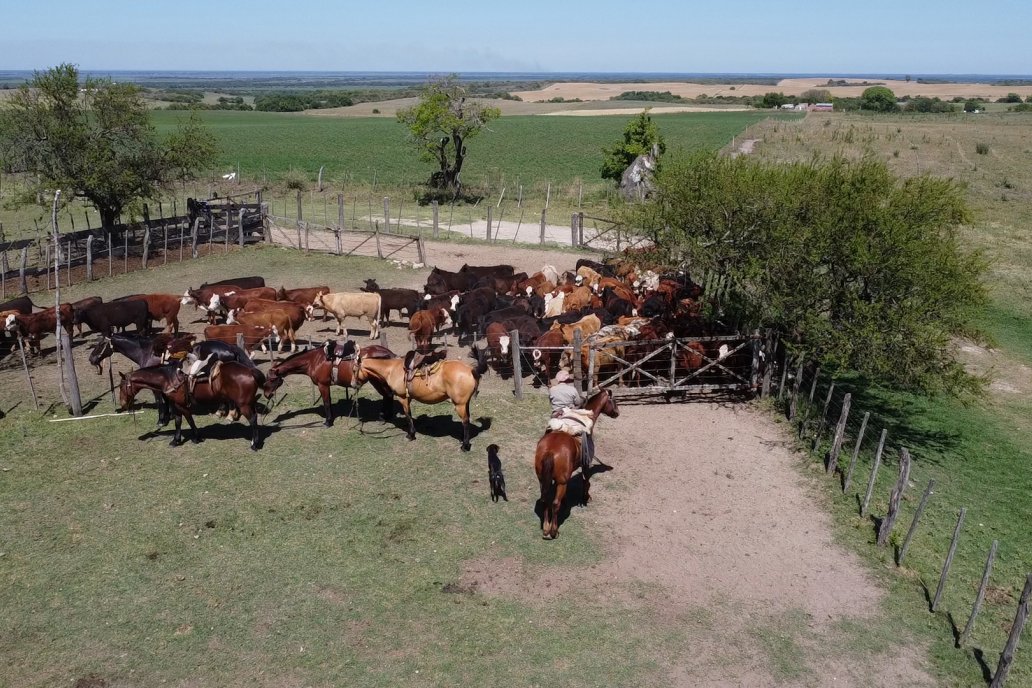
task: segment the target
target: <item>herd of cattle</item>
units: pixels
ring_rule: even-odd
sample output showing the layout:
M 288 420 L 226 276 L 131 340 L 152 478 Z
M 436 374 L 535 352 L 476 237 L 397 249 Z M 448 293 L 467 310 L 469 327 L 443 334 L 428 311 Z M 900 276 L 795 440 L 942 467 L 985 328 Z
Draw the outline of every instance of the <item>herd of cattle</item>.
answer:
M 423 290 L 380 287 L 375 280 L 367 280 L 361 292 L 331 292 L 327 286 L 290 289 L 266 287 L 263 277 L 235 278 L 188 289 L 182 294 L 135 294 L 108 301 L 95 297 L 40 310 L 25 296 L 0 304 L 0 320 L 4 334 L 21 338 L 31 353 L 39 353 L 41 339 L 55 332 L 58 318 L 70 337 L 86 328 L 102 336 L 88 358 L 100 373 L 100 360 L 117 352 L 131 357 L 141 368 L 182 358 L 188 353 L 209 356 L 213 345 L 201 347 L 204 342 L 217 342 L 222 360 L 243 362 L 259 376 L 252 353 L 259 347 L 298 350 L 298 331 L 308 319 L 333 317 L 337 323 L 336 333 L 347 338 L 346 319 L 362 318 L 374 340 L 393 314 L 408 318 L 408 334 L 414 350 L 426 353 L 434 348 L 433 337 L 453 335 L 470 343 L 484 337 L 487 363 L 504 370 L 513 353 L 512 333 L 540 380 L 549 381 L 562 366 L 571 366 L 575 336 L 582 338 L 582 364 L 587 371 L 590 347 L 596 348 L 595 374 L 616 360 L 632 361 L 649 355 L 650 347 L 623 347 L 632 342 L 661 342 L 671 337 L 696 337 L 715 333 L 712 319 L 702 317 L 702 288 L 682 272 L 640 271 L 632 260 L 616 258 L 603 263 L 580 259 L 573 270 L 561 272 L 548 264 L 535 274 L 517 273 L 511 265 L 465 266 L 455 272 L 433 268 Z M 179 313 L 184 305 L 203 311 L 207 320 L 201 343 L 194 334 L 180 334 Z M 698 368 L 705 350 L 687 345 L 674 363 L 684 369 Z M 115 334 L 131 325 L 137 330 L 135 346 L 143 352 L 127 353 L 126 334 Z M 171 410 L 159 390 L 154 390 L 166 421 Z M 161 334 L 150 334 L 153 322 L 164 322 Z

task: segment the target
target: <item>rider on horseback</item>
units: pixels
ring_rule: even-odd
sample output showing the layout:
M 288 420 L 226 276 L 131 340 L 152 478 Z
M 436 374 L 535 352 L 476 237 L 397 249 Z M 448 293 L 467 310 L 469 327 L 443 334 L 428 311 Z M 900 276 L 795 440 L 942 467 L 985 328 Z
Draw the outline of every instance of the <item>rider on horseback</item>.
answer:
M 554 383 L 549 390 L 549 397 L 552 409 L 552 419 L 562 419 L 573 423 L 572 428 L 578 428 L 576 435 L 581 438 L 581 469 L 586 471 L 594 459 L 594 445 L 592 433 L 593 429 L 591 422 L 578 413 L 581 407 L 581 400 L 580 393 L 572 382 L 572 377 L 568 371 L 560 370 L 556 375 Z

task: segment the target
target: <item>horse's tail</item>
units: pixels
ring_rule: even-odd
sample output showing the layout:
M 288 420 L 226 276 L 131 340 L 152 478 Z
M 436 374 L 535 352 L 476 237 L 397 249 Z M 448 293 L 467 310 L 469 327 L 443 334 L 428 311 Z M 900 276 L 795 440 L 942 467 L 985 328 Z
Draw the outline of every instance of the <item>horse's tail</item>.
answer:
M 555 485 L 555 481 L 553 476 L 554 468 L 554 453 L 548 450 L 542 460 L 541 467 L 541 472 L 538 477 L 540 485 L 541 499 L 542 504 L 546 506 L 552 502 Z

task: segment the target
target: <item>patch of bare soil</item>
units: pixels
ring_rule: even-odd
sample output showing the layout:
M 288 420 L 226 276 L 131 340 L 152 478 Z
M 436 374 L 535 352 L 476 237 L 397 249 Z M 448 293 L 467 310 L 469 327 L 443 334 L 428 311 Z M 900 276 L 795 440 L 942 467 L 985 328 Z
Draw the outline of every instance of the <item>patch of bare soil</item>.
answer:
M 592 503 L 585 509 L 574 508 L 570 518 L 585 521 L 608 541 L 608 556 L 587 575 L 568 576 L 545 570 L 528 576 L 517 561 L 471 561 L 461 583 L 486 594 L 515 596 L 526 600 L 541 594 L 544 580 L 578 580 L 578 587 L 603 601 L 626 597 L 626 590 L 644 590 L 657 624 L 689 625 L 702 614 L 718 619 L 693 632 L 692 661 L 670 665 L 671 686 L 717 685 L 928 686 L 935 684 L 920 666 L 919 651 L 901 650 L 894 644 L 883 654 L 837 653 L 835 657 L 822 656 L 819 647 L 840 637 L 844 626 L 877 623 L 884 594 L 857 558 L 833 542 L 830 516 L 814 501 L 796 467 L 798 459 L 773 421 L 749 406 L 700 403 L 621 407 L 618 420 L 605 419 L 600 425 L 597 455 L 615 469 L 592 480 Z

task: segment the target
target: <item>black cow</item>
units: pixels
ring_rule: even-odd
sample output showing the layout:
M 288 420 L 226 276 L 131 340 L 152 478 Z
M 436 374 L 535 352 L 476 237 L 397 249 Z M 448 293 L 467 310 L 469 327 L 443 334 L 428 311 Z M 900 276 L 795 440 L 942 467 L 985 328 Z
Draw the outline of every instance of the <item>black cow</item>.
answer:
M 460 298 L 460 303 L 456 311 L 456 326 L 460 336 L 464 334 L 472 336 L 481 328 L 481 324 L 484 318 L 494 307 L 496 303 L 496 296 L 493 289 L 485 287 L 463 294 Z
M 12 310 L 25 315 L 32 313 L 35 306 L 28 296 L 21 296 L 3 303 L 0 303 L 0 311 L 10 311 Z
M 377 293 L 381 295 L 381 317 L 384 324 L 389 324 L 391 310 L 397 310 L 399 318 L 403 317 L 403 309 L 406 316 L 411 317 L 421 306 L 422 297 L 417 290 L 401 288 L 380 288 L 374 279 L 366 279 L 362 292 Z
M 622 298 L 616 295 L 612 287 L 606 287 L 600 296 L 605 308 L 614 317 L 632 317 L 636 315 L 636 305 L 632 302 Z
M 576 268 L 578 270 L 582 267 L 586 266 L 603 276 L 616 278 L 616 271 L 614 266 L 582 258 L 577 261 Z
M 668 302 L 665 296 L 661 293 L 656 292 L 650 295 L 644 301 L 640 313 L 644 317 L 650 318 L 668 315 L 670 310 Z
M 249 289 L 262 287 L 266 286 L 264 278 L 259 276 L 250 276 L 231 279 L 227 279 L 209 283 L 205 283 L 201 285 L 200 289 L 212 286 L 229 285 L 238 287 L 241 289 Z
M 501 321 L 508 331 L 517 330 L 521 346 L 528 347 L 532 345 L 543 332 L 541 327 L 536 319 L 530 316 L 518 316 Z
M 513 266 L 504 264 L 491 266 L 472 266 L 465 264 L 460 268 L 459 273 L 471 276 L 473 284 L 481 278 L 490 277 L 494 277 L 511 278 L 515 272 Z
M 88 325 L 92 331 L 101 333 L 104 337 L 110 337 L 113 329 L 117 327 L 125 327 L 131 324 L 135 325 L 138 332 L 145 333 L 149 330 L 150 321 L 147 302 L 141 300 L 137 301 L 115 301 L 96 305 L 85 310 L 76 312 L 72 318 L 75 325 L 84 324 Z
M 470 273 L 452 272 L 435 267 L 429 275 L 424 289 L 427 294 L 434 296 L 443 294 L 450 291 L 466 292 L 470 290 L 476 280 Z
M 525 299 L 523 300 L 516 300 L 512 306 L 492 311 L 486 314 L 484 318 L 484 323 L 498 322 L 502 322 L 507 319 L 525 316 L 532 316 L 530 302 Z

